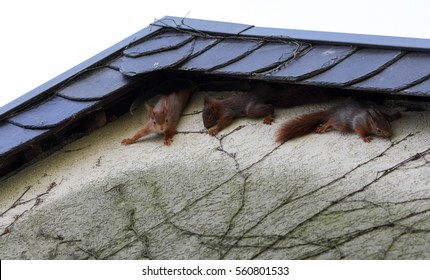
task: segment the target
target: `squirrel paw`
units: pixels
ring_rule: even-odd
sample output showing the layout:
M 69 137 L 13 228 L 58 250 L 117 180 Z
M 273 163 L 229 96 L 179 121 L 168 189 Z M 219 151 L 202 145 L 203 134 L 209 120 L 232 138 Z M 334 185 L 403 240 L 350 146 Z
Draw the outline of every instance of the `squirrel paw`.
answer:
M 121 142 L 121 144 L 126 145 L 132 144 L 134 141 L 130 138 L 125 138 L 127 139 L 123 139 Z
M 218 132 L 216 128 L 212 128 L 208 130 L 208 134 L 211 136 L 215 136 Z
M 266 117 L 263 119 L 263 123 L 269 125 L 271 125 L 274 120 L 274 118 L 272 117 Z
M 370 136 L 363 136 L 362 138 L 364 142 L 369 143 L 371 142 L 373 138 Z
M 321 124 L 316 128 L 315 132 L 318 133 L 324 133 L 328 130 L 327 129 L 326 125 L 322 124 Z
M 167 138 L 165 139 L 164 140 L 164 144 L 167 145 L 172 145 L 170 144 L 174 141 L 173 140 L 172 138 Z

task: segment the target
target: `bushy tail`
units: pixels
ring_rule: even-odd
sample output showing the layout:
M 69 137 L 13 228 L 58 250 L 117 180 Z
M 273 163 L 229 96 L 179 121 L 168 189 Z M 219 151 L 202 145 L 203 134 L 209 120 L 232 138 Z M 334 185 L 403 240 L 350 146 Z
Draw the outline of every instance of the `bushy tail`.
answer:
M 309 134 L 315 131 L 320 124 L 325 123 L 328 119 L 330 113 L 327 111 L 321 111 L 312 113 L 299 116 L 283 124 L 277 132 L 275 138 L 276 142 L 285 142 L 291 139 Z

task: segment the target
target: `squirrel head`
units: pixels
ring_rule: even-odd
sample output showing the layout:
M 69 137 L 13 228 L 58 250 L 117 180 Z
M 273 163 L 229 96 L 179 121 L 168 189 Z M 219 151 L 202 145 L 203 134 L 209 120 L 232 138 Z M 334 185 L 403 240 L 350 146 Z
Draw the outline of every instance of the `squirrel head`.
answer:
M 218 100 L 207 98 L 209 97 L 205 97 L 204 100 L 203 114 L 202 115 L 205 128 L 208 129 L 216 125 L 220 117 L 220 107 L 217 101 Z
M 152 124 L 154 130 L 162 132 L 168 128 L 169 122 L 167 115 L 167 107 L 166 100 L 162 108 L 158 110 L 154 110 L 154 108 L 146 103 L 145 105 L 149 113 Z
M 391 126 L 389 122 L 385 116 L 381 113 L 375 110 L 372 109 L 368 111 L 368 122 L 372 131 L 369 131 L 375 135 L 383 137 L 391 137 L 393 133 L 392 132 Z

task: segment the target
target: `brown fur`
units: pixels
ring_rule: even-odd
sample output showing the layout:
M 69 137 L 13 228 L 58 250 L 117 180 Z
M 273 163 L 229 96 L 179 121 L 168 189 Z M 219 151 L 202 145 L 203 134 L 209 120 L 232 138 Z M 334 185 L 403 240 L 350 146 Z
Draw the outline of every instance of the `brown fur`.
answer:
M 274 107 L 281 107 L 286 108 L 309 103 L 321 101 L 326 101 L 332 98 L 329 94 L 313 92 L 309 88 L 297 87 L 292 86 L 291 88 L 284 90 L 275 90 L 268 88 L 255 89 L 249 93 L 232 96 L 222 99 L 213 99 L 205 98 L 203 112 L 202 116 L 204 125 L 210 135 L 215 135 L 220 131 L 232 123 L 236 118 L 243 117 L 248 117 L 255 118 L 264 117 L 263 124 L 272 124 L 274 117 Z
M 392 137 L 392 131 L 390 121 L 400 118 L 400 113 L 389 115 L 373 109 L 354 100 L 349 100 L 343 104 L 331 108 L 326 110 L 299 116 L 283 124 L 277 132 L 275 138 L 276 142 L 284 142 L 297 137 L 303 136 L 312 132 L 323 133 L 332 128 L 339 131 L 353 131 L 360 135 L 364 142 L 371 142 L 372 138 L 370 135 L 374 135 L 384 137 Z
M 163 95 L 153 107 L 145 103 L 146 107 L 150 116 L 148 121 L 133 137 L 124 139 L 120 142 L 125 145 L 135 143 L 140 138 L 151 133 L 164 133 L 164 144 L 169 145 L 173 142 L 173 138 L 177 131 L 177 127 L 181 114 L 189 99 L 192 88 L 185 88 L 167 95 Z

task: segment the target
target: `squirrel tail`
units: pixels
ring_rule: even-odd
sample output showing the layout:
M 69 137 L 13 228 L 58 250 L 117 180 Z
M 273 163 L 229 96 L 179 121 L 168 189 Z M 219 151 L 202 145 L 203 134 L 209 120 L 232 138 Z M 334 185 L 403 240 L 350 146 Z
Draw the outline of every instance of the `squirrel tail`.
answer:
M 283 124 L 279 129 L 276 134 L 275 138 L 276 142 L 285 142 L 291 139 L 309 134 L 315 131 L 320 124 L 325 123 L 328 119 L 329 115 L 330 115 L 328 111 L 321 111 L 312 113 L 299 116 Z

